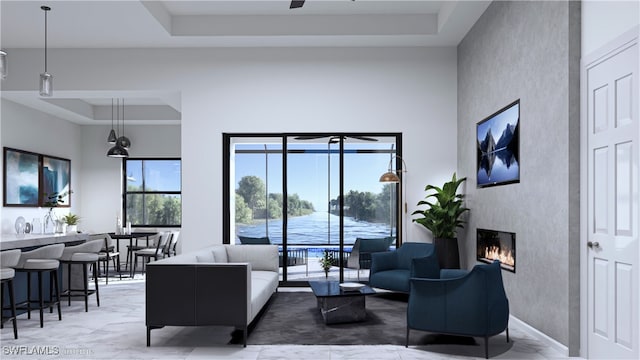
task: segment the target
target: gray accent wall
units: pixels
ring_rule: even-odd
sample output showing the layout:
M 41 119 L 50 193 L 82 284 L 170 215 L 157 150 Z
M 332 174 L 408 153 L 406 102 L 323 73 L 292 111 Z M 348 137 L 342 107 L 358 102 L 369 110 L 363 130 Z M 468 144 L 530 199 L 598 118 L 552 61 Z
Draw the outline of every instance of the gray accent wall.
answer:
M 502 272 L 512 315 L 568 347 L 570 354 L 579 354 L 579 165 L 579 68 L 580 46 L 580 2 L 497 2 L 492 3 L 458 47 L 458 174 L 468 178 L 464 189 L 470 211 L 466 228 L 459 233 L 462 261 L 469 269 L 476 264 L 476 228 L 483 228 L 516 232 L 516 273 Z M 520 183 L 480 189 L 476 188 L 476 124 L 496 111 L 520 98 Z

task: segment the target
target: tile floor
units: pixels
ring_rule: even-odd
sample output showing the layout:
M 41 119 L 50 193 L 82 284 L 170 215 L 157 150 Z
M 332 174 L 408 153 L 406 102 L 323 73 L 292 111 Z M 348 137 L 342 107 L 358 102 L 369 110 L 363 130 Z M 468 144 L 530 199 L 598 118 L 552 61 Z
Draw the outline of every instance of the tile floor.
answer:
M 89 313 L 84 313 L 83 301 L 74 301 L 70 307 L 62 303 L 63 320 L 58 322 L 56 313 L 45 313 L 45 327 L 40 329 L 37 314 L 29 321 L 24 314 L 18 317 L 19 339 L 14 340 L 10 321 L 6 323 L 1 332 L 0 358 L 5 359 L 261 359 L 395 359 L 399 360 L 416 359 L 474 359 L 483 355 L 482 346 L 454 345 L 434 345 L 426 347 L 408 347 L 392 345 L 368 346 L 322 346 L 250 345 L 244 348 L 240 345 L 227 345 L 231 328 L 221 327 L 209 327 L 205 330 L 191 327 L 167 327 L 152 331 L 152 346 L 147 349 L 144 320 L 144 280 L 123 281 L 113 280 L 106 286 L 103 280 L 100 287 L 101 306 L 97 308 L 94 296 L 90 298 Z M 502 353 L 490 352 L 493 359 L 567 359 L 562 354 L 548 347 L 516 326 L 512 326 L 509 331 L 513 343 L 509 346 L 502 346 Z M 280 291 L 300 291 L 300 289 L 283 289 Z

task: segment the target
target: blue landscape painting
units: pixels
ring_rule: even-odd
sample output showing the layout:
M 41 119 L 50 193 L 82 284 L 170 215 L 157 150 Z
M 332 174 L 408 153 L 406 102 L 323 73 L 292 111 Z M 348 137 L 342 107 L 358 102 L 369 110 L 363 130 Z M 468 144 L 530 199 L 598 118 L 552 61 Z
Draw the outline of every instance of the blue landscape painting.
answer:
M 5 148 L 5 156 L 4 160 L 5 168 L 5 195 L 4 200 L 5 206 L 38 206 L 39 172 L 39 156 L 36 154 Z
M 519 100 L 497 112 L 493 115 L 477 124 L 477 186 L 482 187 L 519 182 L 519 113 Z
M 46 201 L 52 195 L 62 195 L 58 202 L 57 206 L 70 206 L 69 196 L 70 188 L 70 161 L 66 159 L 62 159 L 45 156 L 43 156 L 42 165 L 42 185 L 43 201 Z

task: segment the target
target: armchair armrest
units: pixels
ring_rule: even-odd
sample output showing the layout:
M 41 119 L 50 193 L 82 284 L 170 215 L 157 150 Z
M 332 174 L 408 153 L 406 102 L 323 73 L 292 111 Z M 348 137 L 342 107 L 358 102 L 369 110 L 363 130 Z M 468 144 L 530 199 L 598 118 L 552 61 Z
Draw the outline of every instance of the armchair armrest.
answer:
M 370 274 L 381 271 L 393 269 L 397 267 L 397 259 L 396 252 L 391 251 L 389 252 L 377 252 L 371 254 L 371 263 Z

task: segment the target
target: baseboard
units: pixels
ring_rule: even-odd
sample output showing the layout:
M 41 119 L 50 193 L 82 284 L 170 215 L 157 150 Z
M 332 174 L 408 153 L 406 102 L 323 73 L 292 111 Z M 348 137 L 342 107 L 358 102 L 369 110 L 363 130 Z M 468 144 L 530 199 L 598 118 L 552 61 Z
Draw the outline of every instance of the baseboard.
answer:
M 514 323 L 526 333 L 530 335 L 540 341 L 544 344 L 558 351 L 564 356 L 568 357 L 569 355 L 568 347 L 536 329 L 525 322 L 519 319 L 512 315 L 510 315 L 510 323 Z

